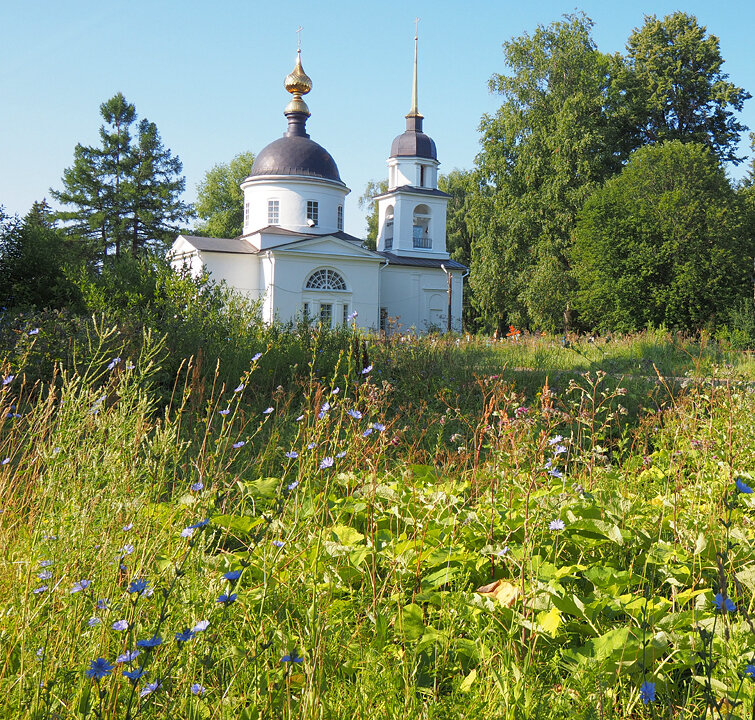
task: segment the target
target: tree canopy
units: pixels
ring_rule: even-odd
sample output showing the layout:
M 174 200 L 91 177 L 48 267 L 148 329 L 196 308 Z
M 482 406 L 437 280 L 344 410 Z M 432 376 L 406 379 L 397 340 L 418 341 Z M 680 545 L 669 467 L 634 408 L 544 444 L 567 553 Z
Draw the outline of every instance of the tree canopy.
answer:
M 120 92 L 99 106 L 105 124 L 100 127 L 100 146 L 93 147 L 76 144 L 73 165 L 64 171 L 61 190 L 51 190 L 52 197 L 63 205 L 71 208 L 57 213 L 57 218 L 64 221 L 67 233 L 87 242 L 93 254 L 101 258 L 109 254 L 119 256 L 124 249 L 135 255 L 148 247 L 163 248 L 180 229 L 180 224 L 192 215 L 192 208 L 179 198 L 185 187 L 181 161 L 164 147 L 155 124 L 143 119 L 136 125 L 136 137 L 132 137 L 132 129 L 137 117 L 134 105 L 127 102 Z
M 754 240 L 748 231 L 743 203 L 731 186 L 714 153 L 704 145 L 676 140 L 637 149 L 622 172 L 609 180 L 587 200 L 577 225 L 572 260 L 579 287 L 577 298 L 580 315 L 591 327 L 633 331 L 650 325 L 695 330 L 726 316 L 727 310 L 749 295 Z
M 196 212 L 201 221 L 195 229 L 199 234 L 215 237 L 233 238 L 243 234 L 243 193 L 240 186 L 243 180 L 250 175 L 255 156 L 250 150 L 237 154 L 229 163 L 218 163 L 206 172 L 204 178 L 198 185 L 197 192 Z

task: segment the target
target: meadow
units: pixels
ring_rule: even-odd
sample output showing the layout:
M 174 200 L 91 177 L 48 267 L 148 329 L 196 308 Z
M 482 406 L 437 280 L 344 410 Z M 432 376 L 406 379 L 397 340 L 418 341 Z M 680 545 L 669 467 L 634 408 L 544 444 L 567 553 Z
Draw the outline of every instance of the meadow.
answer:
M 109 323 L 42 314 L 16 318 L 0 327 L 4 350 L 0 374 L 0 718 L 510 718 L 751 717 L 755 706 L 755 518 L 753 361 L 750 356 L 704 336 L 692 341 L 664 332 L 609 338 L 534 337 L 515 332 L 503 339 L 361 335 L 348 327 L 328 334 L 313 328 L 223 327 L 192 354 L 172 338 Z

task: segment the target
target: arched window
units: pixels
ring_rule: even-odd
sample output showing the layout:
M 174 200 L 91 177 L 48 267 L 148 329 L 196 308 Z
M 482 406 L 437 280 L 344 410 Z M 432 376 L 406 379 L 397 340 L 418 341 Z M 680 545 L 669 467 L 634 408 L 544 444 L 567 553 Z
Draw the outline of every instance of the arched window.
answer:
M 423 204 L 415 206 L 413 217 L 413 248 L 432 249 L 432 239 L 430 233 L 430 225 L 431 215 L 429 207 Z
M 393 205 L 389 205 L 386 210 L 384 229 L 384 248 L 388 250 L 392 249 L 394 234 L 394 209 Z
M 344 278 L 336 271 L 328 269 L 319 269 L 312 273 L 309 277 L 306 283 L 306 289 L 319 290 L 336 290 L 345 291 L 347 288 Z

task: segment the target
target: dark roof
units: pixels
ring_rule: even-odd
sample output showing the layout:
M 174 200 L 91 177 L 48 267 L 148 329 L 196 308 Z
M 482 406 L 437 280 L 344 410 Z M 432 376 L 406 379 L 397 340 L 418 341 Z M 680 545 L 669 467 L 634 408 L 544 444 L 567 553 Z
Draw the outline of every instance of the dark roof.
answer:
M 406 186 L 401 185 L 391 189 L 387 192 L 373 197 L 374 200 L 394 193 L 398 191 L 404 191 L 422 195 L 450 198 L 450 195 L 437 189 L 424 187 L 405 185 Z
M 269 225 L 262 228 L 246 234 L 241 237 L 248 237 L 263 233 L 268 234 L 299 237 L 306 238 L 316 237 L 316 234 L 297 232 L 275 225 Z
M 256 157 L 250 173 L 251 177 L 274 175 L 292 175 L 326 179 L 342 183 L 336 163 L 332 156 L 321 146 L 309 138 L 301 135 L 291 136 L 287 134 L 266 146 Z
M 452 259 L 444 259 L 400 256 L 386 251 L 377 251 L 386 259 L 390 265 L 411 266 L 416 267 L 439 268 L 444 264 L 447 269 L 458 270 L 469 270 L 466 266 Z
M 407 119 L 406 131 L 394 139 L 391 148 L 391 157 L 419 157 L 437 160 L 437 151 L 434 141 L 422 131 L 422 117 L 418 116 L 409 116 Z
M 355 236 L 349 234 L 342 231 L 338 231 L 334 233 L 328 233 L 328 235 L 344 240 L 351 242 L 355 242 L 361 245 L 363 242 L 363 240 Z
M 210 252 L 246 254 L 257 254 L 257 252 L 247 241 L 240 238 L 232 238 L 234 239 L 183 235 L 180 236 L 190 242 L 190 244 L 198 250 Z

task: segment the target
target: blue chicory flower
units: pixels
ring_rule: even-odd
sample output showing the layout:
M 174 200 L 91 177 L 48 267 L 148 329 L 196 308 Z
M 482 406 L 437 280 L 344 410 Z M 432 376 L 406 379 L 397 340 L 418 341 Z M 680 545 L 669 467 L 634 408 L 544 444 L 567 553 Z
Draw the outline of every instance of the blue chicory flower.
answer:
M 298 655 L 298 653 L 295 649 L 294 651 L 290 653 L 285 655 L 281 658 L 281 662 L 302 663 L 304 658 Z
M 347 414 L 351 417 L 356 420 L 361 420 L 363 416 L 361 412 L 357 410 L 353 409 L 347 410 Z
M 744 494 L 748 494 L 753 493 L 753 489 L 746 484 L 741 478 L 736 478 L 736 487 L 739 492 Z
M 233 443 L 232 447 L 235 449 L 238 449 L 242 447 L 246 444 L 245 441 L 238 441 L 234 443 Z
M 559 531 L 565 529 L 565 524 L 563 520 L 559 519 L 553 519 L 549 524 L 549 529 L 552 531 Z
M 320 469 L 326 469 L 332 467 L 334 464 L 334 460 L 333 458 L 328 456 L 329 457 L 324 457 L 320 463 Z
M 123 671 L 122 675 L 128 678 L 131 683 L 135 685 L 140 678 L 144 675 L 145 671 L 143 667 L 138 667 L 134 670 L 130 671 Z
M 82 591 L 89 587 L 92 581 L 86 579 L 82 579 L 76 583 L 73 587 L 70 592 L 72 594 Z
M 177 642 L 182 643 L 187 642 L 193 638 L 195 634 L 191 629 L 186 628 L 182 633 L 176 633 L 175 638 Z
M 233 593 L 227 594 L 223 593 L 217 598 L 217 602 L 221 604 L 226 606 L 234 603 L 237 599 L 237 594 Z
M 138 650 L 129 650 L 124 653 L 120 655 L 116 658 L 116 663 L 130 663 L 134 661 L 142 652 Z
M 722 593 L 717 593 L 714 597 L 713 601 L 717 609 L 718 610 L 724 612 L 736 612 L 736 606 L 732 600 L 728 596 L 724 597 Z
M 238 580 L 242 574 L 242 570 L 234 570 L 225 573 L 223 577 L 229 581 L 233 582 Z
M 205 687 L 198 683 L 193 683 L 191 686 L 191 690 L 192 694 L 197 695 L 203 695 L 206 689 Z
M 294 459 L 298 458 L 298 454 L 297 452 L 292 450 L 285 453 L 285 457 L 289 459 Z
M 656 691 L 655 682 L 646 681 L 641 684 L 640 689 L 640 695 L 641 699 L 644 704 L 649 704 L 655 701 L 655 695 Z
M 151 638 L 142 640 L 138 640 L 136 644 L 138 648 L 139 647 L 150 649 L 154 648 L 162 644 L 163 641 L 161 637 L 155 635 Z
M 96 660 L 91 661 L 89 669 L 85 671 L 85 674 L 93 680 L 98 681 L 111 674 L 111 673 L 114 668 L 105 658 L 99 658 Z
M 142 579 L 134 579 L 130 584 L 127 591 L 130 595 L 135 593 L 139 595 L 143 594 L 147 588 L 149 581 Z
M 127 620 L 123 619 L 117 621 L 112 624 L 112 629 L 116 631 L 124 631 L 128 629 L 129 625 Z
M 193 626 L 192 630 L 194 633 L 203 632 L 209 627 L 210 623 L 208 620 L 200 620 Z

